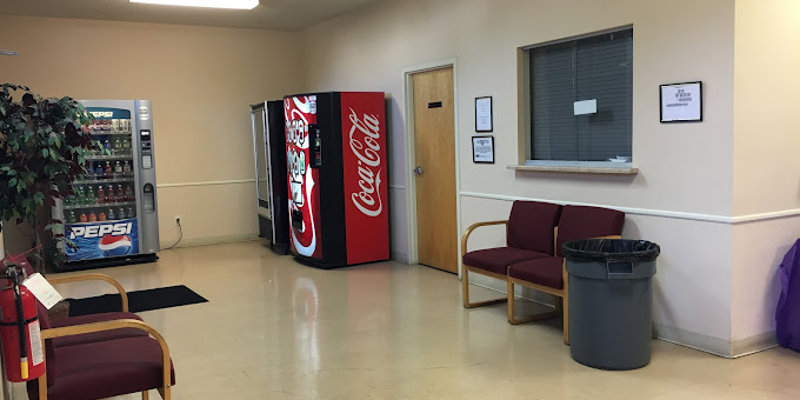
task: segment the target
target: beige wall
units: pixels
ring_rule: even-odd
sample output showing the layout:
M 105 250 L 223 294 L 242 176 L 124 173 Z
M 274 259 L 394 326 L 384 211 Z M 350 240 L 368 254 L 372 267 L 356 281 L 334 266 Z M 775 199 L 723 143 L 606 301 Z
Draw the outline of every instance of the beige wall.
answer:
M 151 99 L 153 103 L 154 135 L 156 157 L 161 241 L 166 246 L 179 238 L 173 217 L 180 214 L 184 230 L 184 244 L 201 243 L 254 237 L 257 232 L 252 137 L 248 105 L 282 96 L 298 87 L 303 76 L 295 64 L 286 60 L 298 60 L 299 40 L 293 34 L 258 30 L 212 28 L 132 23 L 0 16 L 0 43 L 3 48 L 18 51 L 20 56 L 0 58 L 0 80 L 28 85 L 33 91 L 49 96 L 69 95 L 81 99 Z M 245 181 L 216 185 L 203 184 L 217 181 Z
M 407 187 L 405 100 L 403 73 L 432 63 L 454 61 L 456 65 L 457 145 L 459 154 L 460 218 L 461 229 L 474 221 L 506 217 L 512 199 L 521 198 L 604 205 L 628 212 L 624 236 L 652 240 L 663 245 L 655 285 L 656 305 L 654 317 L 659 336 L 729 356 L 731 332 L 731 227 L 733 171 L 733 64 L 734 0 L 651 2 L 636 1 L 540 0 L 387 0 L 304 31 L 306 55 L 315 59 L 306 65 L 308 90 L 337 89 L 384 90 L 393 101 L 390 139 L 394 254 L 407 252 L 407 230 L 408 212 L 405 199 Z M 641 173 L 631 177 L 514 172 L 506 167 L 517 163 L 518 151 L 517 51 L 519 47 L 630 24 L 634 27 L 633 159 Z M 705 88 L 704 122 L 691 124 L 659 124 L 658 87 L 662 83 L 702 80 Z M 471 162 L 470 136 L 474 134 L 473 100 L 476 96 L 493 95 L 496 164 L 478 165 Z M 503 242 L 497 232 L 478 235 L 470 246 L 488 246 Z M 504 283 L 476 278 L 477 283 L 504 290 Z M 505 316 L 498 314 L 498 324 Z
M 734 228 L 733 261 L 733 320 L 732 335 L 735 342 L 759 335 L 770 335 L 774 329 L 774 312 L 779 294 L 778 266 L 788 249 L 800 235 L 800 135 L 798 131 L 798 108 L 800 104 L 800 75 L 800 2 L 792 0 L 736 0 L 734 106 L 734 216 L 763 215 L 776 218 L 738 224 Z

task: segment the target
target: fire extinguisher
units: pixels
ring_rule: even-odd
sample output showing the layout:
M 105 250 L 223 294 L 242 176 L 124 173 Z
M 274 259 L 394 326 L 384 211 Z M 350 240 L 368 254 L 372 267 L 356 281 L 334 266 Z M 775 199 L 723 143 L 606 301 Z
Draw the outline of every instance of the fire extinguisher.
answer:
M 45 371 L 45 365 L 35 297 L 26 287 L 20 284 L 20 274 L 16 265 L 12 265 L 7 268 L 4 278 L 10 281 L 10 286 L 0 290 L 0 337 L 6 370 L 7 379 L 12 382 L 18 382 L 32 380 L 41 376 Z

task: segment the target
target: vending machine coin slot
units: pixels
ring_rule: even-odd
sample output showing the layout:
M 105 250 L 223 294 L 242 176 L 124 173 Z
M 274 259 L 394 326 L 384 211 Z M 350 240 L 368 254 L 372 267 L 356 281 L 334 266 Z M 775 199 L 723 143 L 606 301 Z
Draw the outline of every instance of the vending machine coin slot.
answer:
M 309 124 L 308 129 L 310 144 L 309 154 L 310 158 L 309 163 L 312 168 L 318 168 L 322 166 L 322 150 L 321 137 L 319 125 L 315 124 Z
M 146 183 L 143 188 L 143 207 L 145 212 L 150 213 L 155 212 L 155 193 L 154 186 L 150 183 Z

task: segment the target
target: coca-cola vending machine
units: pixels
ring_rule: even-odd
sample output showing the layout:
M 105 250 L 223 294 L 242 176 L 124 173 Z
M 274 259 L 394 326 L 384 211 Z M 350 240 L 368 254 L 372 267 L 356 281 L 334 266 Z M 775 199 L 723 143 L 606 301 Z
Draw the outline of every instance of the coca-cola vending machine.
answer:
M 389 259 L 388 192 L 387 177 L 386 134 L 384 94 L 380 92 L 330 92 L 288 96 L 284 98 L 287 149 L 290 231 L 290 251 L 299 261 L 322 268 L 332 268 Z

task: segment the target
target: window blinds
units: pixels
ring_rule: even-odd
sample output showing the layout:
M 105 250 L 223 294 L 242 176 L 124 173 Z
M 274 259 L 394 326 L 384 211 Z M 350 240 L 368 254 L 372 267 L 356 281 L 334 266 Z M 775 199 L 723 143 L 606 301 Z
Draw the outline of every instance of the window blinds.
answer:
M 631 156 L 632 70 L 632 28 L 621 31 L 530 49 L 531 132 L 532 160 L 604 161 L 615 156 Z M 594 114 L 574 115 L 573 102 L 596 99 L 598 111 Z

